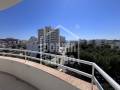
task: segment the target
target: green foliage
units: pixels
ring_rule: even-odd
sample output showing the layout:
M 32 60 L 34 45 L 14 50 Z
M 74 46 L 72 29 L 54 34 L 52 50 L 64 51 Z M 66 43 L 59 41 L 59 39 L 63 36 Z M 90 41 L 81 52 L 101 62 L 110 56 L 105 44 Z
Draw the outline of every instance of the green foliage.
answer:
M 109 45 L 105 45 L 97 46 L 94 44 L 87 44 L 85 43 L 80 45 L 80 51 L 79 49 L 80 53 L 80 57 L 81 59 L 89 61 L 94 62 L 97 64 L 110 75 L 113 77 L 117 77 L 116 74 L 117 73 L 119 73 L 120 75 L 120 51 L 117 47 L 111 48 Z M 76 59 L 78 54 L 76 53 L 78 52 L 68 52 L 67 55 L 70 55 L 68 56 L 73 55 Z

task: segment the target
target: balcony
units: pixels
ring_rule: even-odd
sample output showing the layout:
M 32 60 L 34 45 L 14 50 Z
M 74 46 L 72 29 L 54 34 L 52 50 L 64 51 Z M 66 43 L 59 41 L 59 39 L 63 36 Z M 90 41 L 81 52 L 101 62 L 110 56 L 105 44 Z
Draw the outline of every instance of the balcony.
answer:
M 16 85 L 16 81 L 13 77 L 17 77 L 19 82 L 17 85 L 20 87 L 28 88 L 28 89 L 29 90 L 70 90 L 104 90 L 102 86 L 97 79 L 94 74 L 95 70 L 97 70 L 115 90 L 120 90 L 120 86 L 108 75 L 98 66 L 94 63 L 82 60 L 79 60 L 77 59 L 64 56 L 56 55 L 45 53 L 33 51 L 23 50 L 13 49 L 9 49 L 1 48 L 0 51 L 0 71 L 3 72 L 4 72 L 3 77 L 8 77 L 6 78 L 3 80 L 7 82 L 4 83 L 8 83 L 5 79 L 10 78 L 12 78 L 11 82 L 14 82 L 10 84 L 11 88 L 11 90 L 13 90 L 15 87 L 12 88 L 12 84 L 14 86 Z M 64 65 L 64 64 L 66 61 L 70 61 L 77 62 L 92 66 L 91 74 L 75 69 Z M 92 82 L 88 82 L 84 80 L 83 80 L 67 74 L 64 72 L 67 70 L 74 72 L 78 74 L 86 77 L 92 80 L 90 81 Z M 33 57 L 36 55 L 34 54 L 39 54 L 40 56 L 40 58 Z M 23 90 L 27 90 L 27 89 L 22 89 Z M 8 90 L 7 88 L 4 90 Z M 15 90 L 17 90 L 16 88 Z M 9 74 L 6 74 L 7 73 Z M 11 76 L 12 74 L 12 77 Z

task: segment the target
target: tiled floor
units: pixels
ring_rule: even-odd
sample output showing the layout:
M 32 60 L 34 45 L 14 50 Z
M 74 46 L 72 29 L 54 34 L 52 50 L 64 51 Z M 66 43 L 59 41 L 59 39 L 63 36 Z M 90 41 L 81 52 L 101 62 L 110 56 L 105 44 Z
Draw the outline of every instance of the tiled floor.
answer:
M 32 86 L 17 78 L 13 76 L 6 73 L 0 72 L 0 90 L 38 90 Z

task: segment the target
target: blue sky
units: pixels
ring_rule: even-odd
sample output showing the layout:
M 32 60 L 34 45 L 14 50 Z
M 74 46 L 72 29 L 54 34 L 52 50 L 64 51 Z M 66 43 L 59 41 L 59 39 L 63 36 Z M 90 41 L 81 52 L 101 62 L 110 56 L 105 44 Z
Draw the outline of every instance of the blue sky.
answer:
M 71 30 L 74 34 L 78 35 L 80 38 L 85 39 L 120 39 L 120 0 L 22 0 L 22 2 L 21 3 L 6 10 L 0 12 L 0 38 L 11 37 L 13 37 L 21 39 L 27 39 L 31 36 L 37 36 L 37 30 L 45 26 L 53 26 L 62 25 L 67 28 Z M 73 38 L 72 36 L 69 37 Z

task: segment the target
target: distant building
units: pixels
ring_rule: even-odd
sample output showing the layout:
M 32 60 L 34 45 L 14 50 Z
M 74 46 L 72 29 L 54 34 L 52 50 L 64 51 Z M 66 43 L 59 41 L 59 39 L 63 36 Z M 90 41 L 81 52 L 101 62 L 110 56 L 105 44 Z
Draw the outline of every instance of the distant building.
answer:
M 37 38 L 35 36 L 31 36 L 29 40 L 27 41 L 32 42 L 37 41 Z
M 26 45 L 26 49 L 29 50 L 34 51 L 38 51 L 38 42 L 37 38 L 32 36 L 27 42 Z M 35 53 L 31 53 L 30 56 L 36 57 L 38 55 Z
M 76 46 L 77 44 L 78 46 L 78 41 L 74 41 L 76 40 L 72 41 L 74 40 L 70 41 L 67 41 L 66 46 L 66 52 L 76 52 L 77 51 Z
M 60 42 L 60 36 L 59 29 L 55 29 L 51 27 L 44 27 L 46 28 L 39 29 L 38 32 L 38 36 L 39 50 L 43 52 L 46 52 L 55 53 L 59 52 Z
M 19 45 L 19 40 L 17 39 L 9 38 L 5 38 L 7 39 L 0 39 L 0 48 L 17 48 L 18 43 Z
M 26 44 L 26 48 L 27 50 L 38 51 L 38 43 L 37 38 L 32 36 L 27 42 Z
M 60 36 L 60 42 L 59 53 L 61 54 L 65 54 L 66 50 L 66 40 L 64 36 Z
M 97 46 L 108 45 L 112 46 L 110 47 L 113 48 L 118 47 L 116 48 L 120 49 L 120 40 L 110 40 L 100 39 L 96 39 L 94 40 L 90 40 L 86 43 L 91 44 L 93 44 Z
M 60 47 L 64 47 L 66 42 L 66 40 L 64 36 L 60 36 Z

